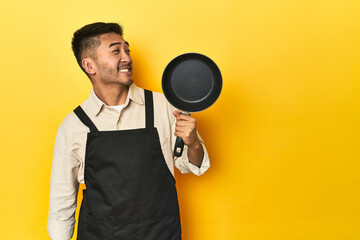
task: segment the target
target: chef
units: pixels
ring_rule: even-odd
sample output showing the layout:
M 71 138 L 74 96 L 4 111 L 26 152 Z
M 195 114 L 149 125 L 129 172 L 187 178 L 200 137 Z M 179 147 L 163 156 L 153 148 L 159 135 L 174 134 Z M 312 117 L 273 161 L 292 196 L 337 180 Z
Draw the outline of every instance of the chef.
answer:
M 122 239 L 131 240 L 181 240 L 180 215 L 174 176 L 174 166 L 184 173 L 191 172 L 196 175 L 202 175 L 210 166 L 208 155 L 202 140 L 196 131 L 196 119 L 191 116 L 181 114 L 167 102 L 163 94 L 142 89 L 134 85 L 132 75 L 133 69 L 128 42 L 124 40 L 122 27 L 115 23 L 103 23 L 99 22 L 84 26 L 75 32 L 72 42 L 72 48 L 78 64 L 89 78 L 93 87 L 89 98 L 67 115 L 59 127 L 56 138 L 51 173 L 49 215 L 47 226 L 50 238 L 56 240 L 69 240 L 73 235 L 75 220 L 75 213 L 79 183 L 85 183 L 86 188 L 83 192 L 83 198 L 79 215 L 77 240 L 91 240 L 95 239 L 114 240 Z M 185 147 L 181 157 L 173 157 L 173 146 L 177 136 L 183 139 Z

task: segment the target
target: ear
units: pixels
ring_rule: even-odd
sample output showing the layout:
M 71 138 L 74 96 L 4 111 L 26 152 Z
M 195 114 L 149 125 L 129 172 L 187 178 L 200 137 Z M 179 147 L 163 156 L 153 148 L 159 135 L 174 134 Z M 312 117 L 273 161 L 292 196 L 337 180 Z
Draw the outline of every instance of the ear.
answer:
M 95 75 L 96 71 L 96 65 L 93 59 L 92 59 L 88 57 L 87 58 L 83 58 L 82 61 L 82 66 L 89 75 Z

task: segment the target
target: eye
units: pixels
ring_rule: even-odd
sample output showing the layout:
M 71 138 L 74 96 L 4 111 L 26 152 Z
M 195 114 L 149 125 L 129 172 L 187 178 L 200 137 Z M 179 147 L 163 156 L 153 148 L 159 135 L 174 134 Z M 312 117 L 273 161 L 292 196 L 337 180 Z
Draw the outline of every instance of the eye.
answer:
M 118 54 L 120 52 L 117 48 L 116 50 L 113 50 L 112 53 Z
M 127 53 L 128 55 L 131 51 L 128 49 L 124 51 Z

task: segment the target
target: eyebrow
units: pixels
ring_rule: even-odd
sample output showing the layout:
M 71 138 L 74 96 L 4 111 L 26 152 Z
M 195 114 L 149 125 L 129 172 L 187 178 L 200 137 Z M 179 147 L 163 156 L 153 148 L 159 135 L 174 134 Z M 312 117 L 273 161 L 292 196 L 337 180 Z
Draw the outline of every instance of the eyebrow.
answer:
M 109 46 L 109 48 L 110 48 L 115 45 L 120 45 L 123 43 L 119 42 L 113 42 L 115 43 L 111 43 Z M 129 46 L 129 44 L 126 40 L 125 43 L 126 44 Z

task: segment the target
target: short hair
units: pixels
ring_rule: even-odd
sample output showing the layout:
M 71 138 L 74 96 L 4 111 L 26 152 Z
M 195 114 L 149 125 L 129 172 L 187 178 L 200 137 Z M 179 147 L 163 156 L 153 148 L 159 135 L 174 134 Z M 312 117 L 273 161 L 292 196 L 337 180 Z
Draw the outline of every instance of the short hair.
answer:
M 91 57 L 96 59 L 96 55 L 94 55 L 94 51 L 101 43 L 98 37 L 103 34 L 110 33 L 116 33 L 123 36 L 123 28 L 117 23 L 111 23 L 97 22 L 90 24 L 86 25 L 75 32 L 72 39 L 72 49 L 76 59 L 81 69 L 87 74 L 85 70 L 82 66 L 82 62 L 83 54 L 86 53 Z

